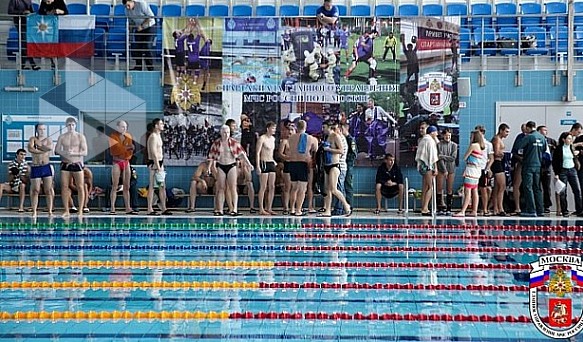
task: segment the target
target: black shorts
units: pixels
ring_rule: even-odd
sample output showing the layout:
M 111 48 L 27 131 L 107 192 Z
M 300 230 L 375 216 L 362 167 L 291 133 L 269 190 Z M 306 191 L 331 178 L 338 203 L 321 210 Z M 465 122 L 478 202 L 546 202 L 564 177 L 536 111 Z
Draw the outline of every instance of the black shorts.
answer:
M 505 173 L 503 161 L 499 160 L 494 160 L 491 166 L 491 170 L 493 174 L 501 173 Z
M 196 62 L 189 62 L 187 66 L 187 68 L 193 70 L 200 69 L 200 62 L 198 61 L 194 61 Z
M 62 162 L 61 165 L 61 171 L 74 172 L 82 172 L 84 167 L 82 163 L 81 162 L 71 163 Z
M 272 161 L 264 162 L 266 161 L 261 161 L 260 164 L 262 173 L 275 173 L 276 171 L 276 163 Z
M 283 162 L 283 173 L 290 173 L 289 168 L 289 162 Z
M 147 164 L 148 167 L 153 167 L 154 165 L 154 160 L 148 159 Z M 159 163 L 160 168 L 162 165 L 163 167 L 163 161 L 162 159 Z
M 382 185 L 381 188 L 381 193 L 383 197 L 387 198 L 391 198 L 396 197 L 399 193 L 399 185 L 390 186 L 384 185 Z
M 307 182 L 308 180 L 308 164 L 305 162 L 288 162 L 290 174 L 291 181 L 294 182 Z
M 185 66 L 185 53 L 183 52 L 176 52 L 174 61 L 175 65 L 181 67 Z

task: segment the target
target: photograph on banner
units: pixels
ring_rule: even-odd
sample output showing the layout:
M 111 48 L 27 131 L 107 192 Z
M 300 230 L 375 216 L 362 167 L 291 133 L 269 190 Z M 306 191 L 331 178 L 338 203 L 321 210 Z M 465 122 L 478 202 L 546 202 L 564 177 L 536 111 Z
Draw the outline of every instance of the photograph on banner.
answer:
M 164 40 L 163 46 L 165 58 L 164 97 L 164 118 L 166 125 L 164 138 L 165 160 L 166 165 L 179 165 L 192 166 L 197 165 L 206 158 L 206 154 L 224 120 L 222 105 L 222 59 L 223 19 L 205 18 L 182 18 L 165 18 L 163 34 Z
M 352 94 L 340 95 L 343 101 L 341 103 L 340 122 L 348 122 L 350 135 L 354 137 L 357 151 L 357 158 L 355 162 L 357 166 L 368 166 L 380 164 L 384 158 L 386 153 L 392 153 L 397 159 L 399 152 L 399 129 L 398 120 L 401 108 L 401 98 L 398 90 L 398 86 L 394 84 L 392 92 L 371 92 L 367 94 Z
M 415 166 L 415 158 L 417 142 L 420 137 L 419 127 L 423 122 L 437 127 L 440 134 L 447 128 L 452 134 L 452 141 L 459 143 L 459 102 L 457 92 L 457 78 L 459 74 L 458 62 L 459 56 L 458 50 L 459 44 L 459 18 L 449 17 L 439 18 L 425 17 L 401 19 L 400 25 L 401 63 L 400 82 L 401 108 L 399 117 L 400 161 L 401 166 Z
M 279 30 L 280 22 L 278 18 L 255 18 L 233 17 L 224 19 L 223 44 L 223 91 L 255 92 L 278 92 L 282 77 L 280 69 L 281 65 L 279 61 L 280 52 L 279 45 Z
M 338 103 L 337 88 L 340 83 L 339 48 L 333 41 L 333 27 L 318 25 L 315 17 L 290 17 L 283 18 L 279 35 L 281 48 L 281 102 L 307 102 Z
M 390 18 L 362 17 L 342 18 L 342 26 L 337 32 L 340 48 L 339 53 L 342 58 L 341 71 L 343 78 L 341 82 L 343 91 L 358 91 L 358 85 L 371 85 L 370 91 L 385 91 L 381 89 L 371 88 L 379 84 L 398 84 L 400 64 L 399 55 L 400 50 L 399 41 L 400 23 L 398 19 Z

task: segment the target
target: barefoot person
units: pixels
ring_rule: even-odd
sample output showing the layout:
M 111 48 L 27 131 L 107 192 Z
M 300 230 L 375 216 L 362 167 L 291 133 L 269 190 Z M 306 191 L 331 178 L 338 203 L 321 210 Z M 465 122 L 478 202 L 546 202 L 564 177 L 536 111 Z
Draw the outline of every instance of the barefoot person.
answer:
M 332 195 L 339 199 L 344 208 L 344 216 L 348 217 L 352 215 L 352 211 L 342 192 L 338 188 L 338 182 L 341 170 L 340 157 L 343 153 L 343 145 L 341 141 L 341 133 L 336 123 L 330 122 L 326 125 L 329 127 L 329 134 L 323 148 L 325 155 L 324 169 L 326 178 L 326 192 L 327 194 L 324 205 L 325 211 L 318 216 L 331 217 Z
M 272 210 L 275 189 L 276 169 L 277 164 L 274 159 L 275 141 L 276 124 L 273 122 L 268 122 L 266 126 L 266 132 L 258 139 L 256 151 L 256 160 L 257 162 L 256 171 L 260 179 L 260 187 L 258 195 L 260 215 L 276 215 Z M 267 200 L 264 206 L 264 198 L 267 193 Z
M 164 123 L 162 119 L 157 118 L 152 121 L 153 129 L 147 141 L 148 153 L 148 160 L 147 165 L 149 169 L 149 184 L 147 198 L 147 203 L 148 207 L 147 211 L 147 215 L 158 215 L 158 213 L 154 211 L 153 204 L 154 188 L 158 188 L 159 201 L 162 211 L 162 215 L 173 215 L 167 208 L 166 203 L 165 178 L 166 174 L 164 169 L 163 160 L 163 144 L 161 136 L 161 133 L 164 129 Z
M 247 156 L 243 148 L 234 138 L 230 137 L 231 128 L 228 125 L 222 125 L 220 132 L 221 137 L 214 142 L 210 149 L 208 157 L 211 163 L 211 170 L 216 170 L 215 174 L 217 175 L 216 182 L 216 199 L 215 216 L 223 216 L 222 212 L 224 205 L 226 193 L 230 193 L 227 203 L 231 216 L 238 216 L 237 206 L 238 202 L 237 185 L 237 158 L 241 159 L 248 167 L 251 171 L 254 169 Z
M 478 184 L 482 173 L 482 165 L 487 157 L 483 152 L 486 148 L 482 133 L 478 130 L 476 130 L 471 133 L 471 142 L 464 156 L 464 160 L 466 161 L 466 168 L 464 174 L 464 201 L 460 212 L 452 215 L 456 217 L 464 217 L 467 209 L 471 201 L 472 207 L 471 217 L 476 217 L 479 203 Z
M 71 194 L 69 186 L 71 177 L 73 177 L 76 184 L 84 184 L 83 159 L 87 154 L 87 145 L 85 136 L 82 133 L 76 132 L 77 120 L 72 117 L 68 117 L 65 122 L 67 131 L 59 136 L 55 148 L 55 153 L 61 157 L 61 186 L 62 200 L 64 207 L 63 217 L 70 216 L 69 206 Z M 83 208 L 85 201 L 85 194 L 84 187 L 79 187 L 78 195 L 79 201 L 79 216 L 83 215 Z
M 280 141 L 279 146 L 278 152 L 280 156 L 283 161 L 283 180 L 284 184 L 282 193 L 283 211 L 283 215 L 289 215 L 289 209 L 291 186 L 291 180 L 289 170 L 289 136 L 290 136 L 296 133 L 296 128 L 295 124 L 287 120 L 284 125 L 285 129 L 282 133 L 282 137 Z
M 122 180 L 122 193 L 124 201 L 126 214 L 136 214 L 131 207 L 130 198 L 130 187 L 131 171 L 130 162 L 135 148 L 131 134 L 127 132 L 128 126 L 127 122 L 123 120 L 117 121 L 116 130 L 110 136 L 109 142 L 110 152 L 112 159 L 112 190 L 110 195 L 111 207 L 110 214 L 115 215 L 116 212 L 115 207 L 117 195 L 117 191 L 120 179 Z
M 305 132 L 307 123 L 303 120 L 299 120 L 297 124 L 297 133 L 291 135 L 288 140 L 289 146 L 288 165 L 291 181 L 291 188 L 290 203 L 291 215 L 299 216 L 303 216 L 302 207 L 306 195 L 308 178 L 308 169 L 311 156 L 317 149 L 318 144 L 316 139 Z
M 32 156 L 31 171 L 30 175 L 31 183 L 30 194 L 33 217 L 37 215 L 38 201 L 42 182 L 46 197 L 49 215 L 52 215 L 54 198 L 53 179 L 54 171 L 52 166 L 49 162 L 51 153 L 53 148 L 52 140 L 47 135 L 47 125 L 40 123 L 35 126 L 35 135 L 29 139 L 28 150 Z

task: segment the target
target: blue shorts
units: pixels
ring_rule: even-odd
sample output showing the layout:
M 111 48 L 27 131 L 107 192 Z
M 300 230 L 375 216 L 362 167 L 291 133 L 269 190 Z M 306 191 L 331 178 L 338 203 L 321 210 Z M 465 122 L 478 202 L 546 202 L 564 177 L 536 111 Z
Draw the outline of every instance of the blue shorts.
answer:
M 49 177 L 53 176 L 52 168 L 50 164 L 46 164 L 46 165 L 35 166 L 31 166 L 30 180 L 31 179 L 37 179 L 42 178 Z

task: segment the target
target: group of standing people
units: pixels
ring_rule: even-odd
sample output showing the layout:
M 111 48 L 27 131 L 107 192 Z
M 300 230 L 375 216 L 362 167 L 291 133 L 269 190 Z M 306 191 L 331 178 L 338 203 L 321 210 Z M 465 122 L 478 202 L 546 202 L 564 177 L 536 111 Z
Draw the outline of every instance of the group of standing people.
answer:
M 251 179 L 250 172 L 255 171 L 259 179 L 258 203 L 260 215 L 276 215 L 273 206 L 278 160 L 283 164 L 284 186 L 282 193 L 283 215 L 302 216 L 317 212 L 313 207 L 313 196 L 314 178 L 317 173 L 316 156 L 320 155 L 322 160 L 321 167 L 325 180 L 325 196 L 324 205 L 320 210 L 319 216 L 328 217 L 340 211 L 344 216 L 352 215 L 352 207 L 344 195 L 344 187 L 347 177 L 352 183 L 352 173 L 348 174 L 348 166 L 346 158 L 349 149 L 346 137 L 348 126 L 342 127 L 334 122 L 325 122 L 323 130 L 325 136 L 320 143 L 317 138 L 306 133 L 307 123 L 303 119 L 295 123 L 287 121 L 285 125 L 286 133 L 282 137 L 277 151 L 275 136 L 277 125 L 273 122 L 267 122 L 265 133 L 258 137 L 252 150 L 248 143 L 238 141 L 233 137 L 234 129 L 227 124 L 221 127 L 221 137 L 215 141 L 210 150 L 207 161 L 201 163 L 195 172 L 191 181 L 191 200 L 187 212 L 194 212 L 197 192 L 201 192 L 214 195 L 214 216 L 224 216 L 223 208 L 226 201 L 230 216 L 240 216 L 238 208 L 238 179 Z M 254 190 L 246 180 L 242 184 L 247 187 L 252 212 L 254 212 Z M 306 197 L 308 197 L 309 207 L 307 211 L 303 207 Z M 353 166 L 355 155 L 348 162 Z M 350 138 L 350 145 L 355 144 Z

